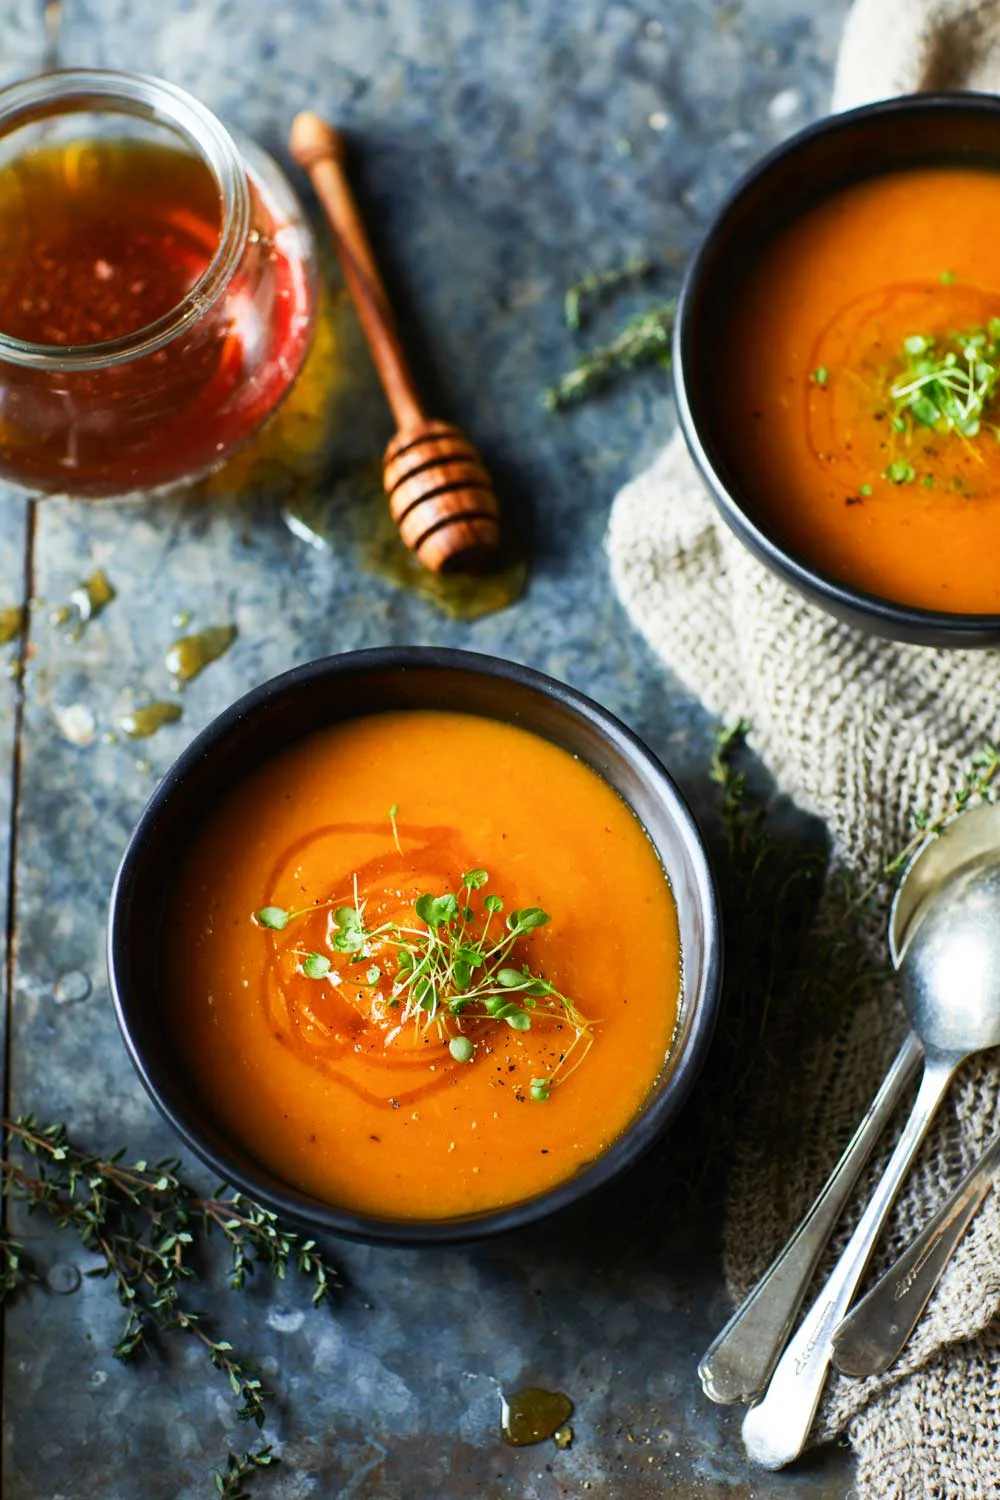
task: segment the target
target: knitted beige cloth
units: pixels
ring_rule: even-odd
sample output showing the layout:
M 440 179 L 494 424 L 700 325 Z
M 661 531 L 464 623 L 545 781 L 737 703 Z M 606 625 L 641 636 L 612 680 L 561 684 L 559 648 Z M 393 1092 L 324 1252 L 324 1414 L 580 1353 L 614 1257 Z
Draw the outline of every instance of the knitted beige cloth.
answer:
M 785 791 L 828 822 L 835 857 L 862 874 L 875 872 L 908 840 L 914 808 L 943 809 L 976 747 L 1000 734 L 1000 653 L 941 652 L 872 640 L 811 607 L 758 564 L 719 520 L 678 434 L 652 468 L 618 494 L 607 540 L 615 586 L 634 623 L 677 674 L 725 721 L 743 715 L 753 724 L 753 740 Z M 1000 1311 L 1000 1192 L 987 1198 L 900 1363 L 886 1376 L 863 1383 L 836 1376 L 829 1384 L 813 1436 L 821 1439 L 846 1429 L 859 1459 L 859 1500 L 982 1500 L 1000 1493 L 1000 1325 L 989 1326 Z M 742 1296 L 779 1248 L 809 1203 L 872 1095 L 903 1034 L 902 1012 L 892 988 L 852 1010 L 835 1039 L 804 1053 L 797 1068 L 763 1080 L 734 1169 L 727 1226 L 727 1271 L 735 1297 Z M 930 87 L 1000 87 L 1000 0 L 857 0 L 846 25 L 834 89 L 834 108 Z M 963 1069 L 901 1199 L 879 1257 L 883 1261 L 911 1237 L 1000 1124 L 1000 1065 L 993 1055 Z

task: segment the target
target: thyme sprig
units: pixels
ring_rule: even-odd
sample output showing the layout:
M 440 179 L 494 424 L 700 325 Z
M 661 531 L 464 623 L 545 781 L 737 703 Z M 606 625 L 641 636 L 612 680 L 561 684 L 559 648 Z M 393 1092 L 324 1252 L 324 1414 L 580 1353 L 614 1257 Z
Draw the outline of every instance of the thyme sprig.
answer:
M 112 1281 L 127 1317 L 112 1354 L 124 1363 L 132 1362 L 160 1333 L 183 1332 L 194 1338 L 226 1379 L 238 1403 L 238 1420 L 263 1426 L 268 1394 L 252 1366 L 241 1358 L 228 1340 L 214 1337 L 203 1324 L 203 1317 L 182 1299 L 182 1293 L 196 1278 L 195 1266 L 203 1244 L 213 1234 L 221 1234 L 231 1251 L 228 1285 L 240 1290 L 259 1265 L 281 1280 L 294 1268 L 312 1281 L 314 1305 L 329 1299 L 340 1280 L 314 1243 L 283 1227 L 276 1216 L 240 1194 L 220 1190 L 206 1199 L 181 1180 L 177 1160 L 124 1162 L 123 1150 L 108 1157 L 86 1153 L 71 1144 L 63 1124 L 40 1124 L 31 1116 L 0 1120 L 4 1151 L 0 1161 L 0 1193 L 25 1204 L 31 1213 L 45 1212 L 57 1229 L 74 1230 L 84 1249 L 99 1258 L 89 1275 Z M 0 1237 L 0 1302 L 38 1274 L 20 1242 L 5 1232 Z M 242 1495 L 242 1483 L 255 1470 L 277 1461 L 268 1447 L 238 1456 L 230 1452 L 219 1492 L 233 1500 Z
M 363 974 L 351 975 L 351 982 L 379 993 L 390 1008 L 399 1008 L 399 1026 L 412 1022 L 424 1033 L 434 1026 L 457 1062 L 473 1062 L 477 1044 L 464 1033 L 469 1022 L 504 1022 L 516 1032 L 530 1031 L 533 1020 L 543 1017 L 571 1026 L 575 1036 L 548 1077 L 531 1079 L 530 1094 L 537 1103 L 548 1099 L 552 1087 L 566 1079 L 584 1059 L 592 1043 L 592 1025 L 568 996 L 524 962 L 515 968 L 517 943 L 552 919 L 539 906 L 512 910 L 503 919 L 504 901 L 493 892 L 482 897 L 480 912 L 472 904 L 490 877 L 485 869 L 475 868 L 463 874 L 458 891 L 436 895 L 422 892 L 412 908 L 422 927 L 388 921 L 370 928 L 355 875 L 352 904 L 324 903 L 332 908 L 327 928 L 327 953 L 312 951 L 300 955 L 299 971 L 307 978 L 342 983 L 341 971 L 333 969 L 333 959 L 340 956 L 352 965 L 368 964 Z M 260 908 L 254 915 L 259 926 L 280 931 L 301 913 L 271 905 Z
M 610 294 L 626 286 L 645 279 L 653 273 L 654 265 L 650 260 L 643 258 L 633 258 L 619 266 L 589 273 L 572 285 L 566 292 L 564 298 L 564 319 L 567 327 L 575 331 L 581 328 L 591 307 Z
M 935 816 L 926 810 L 916 810 L 912 816 L 915 832 L 902 848 L 888 861 L 869 884 L 859 890 L 853 897 L 855 907 L 864 907 L 883 888 L 891 885 L 923 842 L 941 832 L 950 820 L 968 808 L 970 804 L 995 801 L 1000 790 L 997 780 L 1000 769 L 1000 746 L 987 742 L 975 752 L 945 808 Z
M 571 369 L 543 393 L 543 403 L 549 411 L 560 410 L 577 403 L 614 382 L 623 374 L 645 364 L 657 363 L 669 370 L 671 362 L 671 343 L 676 313 L 676 299 L 672 299 L 632 316 L 610 343 L 592 349 Z
M 228 1456 L 226 1471 L 214 1471 L 215 1486 L 218 1496 L 223 1500 L 248 1500 L 248 1492 L 245 1488 L 245 1482 L 261 1469 L 279 1462 L 270 1445 L 265 1445 L 254 1451 L 247 1451 L 241 1457 L 231 1452 Z

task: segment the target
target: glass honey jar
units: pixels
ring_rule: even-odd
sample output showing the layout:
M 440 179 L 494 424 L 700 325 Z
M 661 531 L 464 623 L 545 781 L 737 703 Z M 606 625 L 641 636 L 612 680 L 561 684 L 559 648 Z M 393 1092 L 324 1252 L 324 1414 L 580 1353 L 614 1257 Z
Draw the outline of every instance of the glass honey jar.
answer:
M 88 497 L 162 488 L 191 480 L 218 465 L 274 412 L 296 378 L 309 344 L 315 312 L 315 250 L 309 226 L 285 177 L 271 159 L 248 141 L 237 143 L 210 111 L 179 88 L 150 76 L 100 71 L 65 71 L 37 77 L 0 91 L 0 475 L 38 491 Z

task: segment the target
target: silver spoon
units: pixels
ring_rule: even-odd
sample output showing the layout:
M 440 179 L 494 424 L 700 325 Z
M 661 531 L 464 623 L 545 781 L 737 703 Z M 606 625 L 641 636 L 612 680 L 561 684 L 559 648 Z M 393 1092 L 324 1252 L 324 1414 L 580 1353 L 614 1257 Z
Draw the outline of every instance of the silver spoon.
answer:
M 943 838 L 921 846 L 913 860 L 913 877 L 926 859 L 928 866 L 900 889 L 890 921 L 890 944 L 900 973 L 904 999 L 913 1031 L 924 1045 L 924 1071 L 912 1111 L 889 1162 L 858 1225 L 829 1278 L 778 1362 L 763 1400 L 747 1412 L 742 1432 L 749 1457 L 766 1468 L 777 1469 L 794 1460 L 804 1447 L 830 1367 L 833 1336 L 861 1280 L 875 1242 L 952 1077 L 965 1058 L 1000 1043 L 1000 813 L 993 806 L 956 818 Z M 962 827 L 966 819 L 976 820 L 971 829 Z
M 718 1403 L 755 1400 L 764 1390 L 790 1334 L 820 1256 L 863 1167 L 911 1079 L 923 1054 L 913 1032 L 907 1035 L 876 1096 L 828 1180 L 794 1234 L 710 1346 L 697 1368 L 705 1394 Z M 889 941 L 894 964 L 898 967 L 902 932 L 921 901 L 958 865 L 1000 844 L 1000 814 L 991 806 L 974 809 L 952 820 L 937 838 L 925 842 L 909 863 L 898 890 L 890 918 Z
M 839 1326 L 833 1341 L 833 1363 L 845 1374 L 858 1377 L 880 1374 L 889 1368 L 902 1351 L 967 1228 L 991 1189 L 1000 1166 L 1000 1134 L 994 1137 L 963 1180 L 917 1236 Z
M 763 1393 L 790 1334 L 818 1262 L 861 1171 L 917 1069 L 923 1050 L 912 1032 L 907 1035 L 884 1080 L 834 1170 L 794 1234 L 710 1346 L 697 1368 L 705 1395 L 717 1403 L 750 1402 Z

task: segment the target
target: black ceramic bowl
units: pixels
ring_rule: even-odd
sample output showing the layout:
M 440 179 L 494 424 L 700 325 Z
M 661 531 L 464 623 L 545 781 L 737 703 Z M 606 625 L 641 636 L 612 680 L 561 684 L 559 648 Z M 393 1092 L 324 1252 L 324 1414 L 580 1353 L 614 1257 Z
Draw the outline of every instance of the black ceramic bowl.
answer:
M 676 1112 L 703 1060 L 714 1023 L 721 964 L 719 920 L 711 873 L 696 825 L 673 783 L 657 760 L 627 728 L 598 705 L 563 684 L 520 666 L 455 650 L 388 648 L 325 658 L 304 665 L 257 688 L 221 714 L 185 751 L 158 787 L 139 821 L 119 868 L 111 898 L 108 955 L 111 989 L 123 1038 L 147 1091 L 186 1144 L 222 1177 L 275 1210 L 328 1231 L 364 1240 L 406 1244 L 459 1241 L 518 1227 L 573 1202 L 619 1173 L 649 1146 Z M 299 1191 L 256 1161 L 225 1133 L 190 1088 L 165 1032 L 159 961 L 165 895 L 185 850 L 212 803 L 249 772 L 299 738 L 346 718 L 407 707 L 459 710 L 518 724 L 578 756 L 596 770 L 632 808 L 647 831 L 671 882 L 679 913 L 683 976 L 680 1015 L 672 1050 L 649 1100 L 621 1138 L 591 1166 L 560 1186 L 516 1205 L 461 1219 L 401 1222 L 347 1211 Z
M 1000 170 L 1000 99 L 985 94 L 914 95 L 831 116 L 805 129 L 763 159 L 738 185 L 717 215 L 686 276 L 679 301 L 674 343 L 674 370 L 679 418 L 690 450 L 726 522 L 759 560 L 816 604 L 863 631 L 911 643 L 942 647 L 980 647 L 1000 644 L 1000 614 L 949 614 L 898 604 L 849 585 L 796 556 L 756 512 L 752 500 L 735 476 L 720 393 L 727 363 L 720 356 L 719 330 L 745 273 L 747 262 L 764 242 L 814 204 L 848 184 L 890 171 L 928 164 L 981 164 Z

